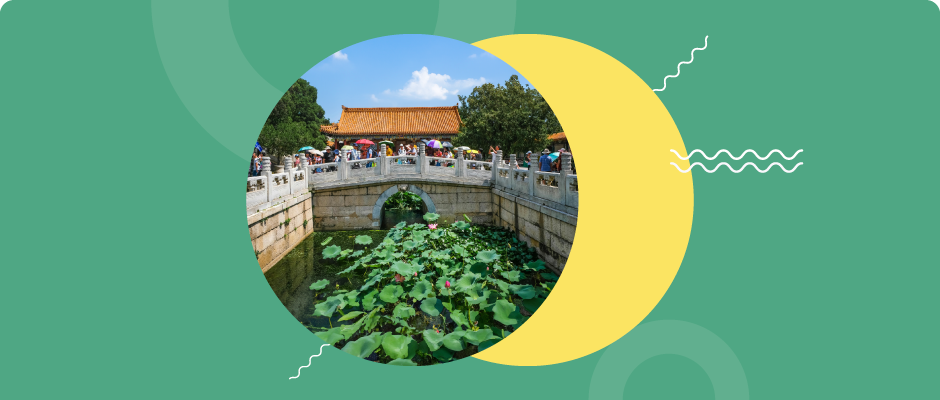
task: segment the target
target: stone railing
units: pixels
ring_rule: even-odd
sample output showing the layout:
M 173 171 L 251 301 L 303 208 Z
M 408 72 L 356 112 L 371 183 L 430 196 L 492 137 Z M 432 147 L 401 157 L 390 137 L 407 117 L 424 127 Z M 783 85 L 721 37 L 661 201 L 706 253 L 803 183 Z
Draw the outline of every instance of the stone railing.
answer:
M 534 153 L 529 154 L 529 168 L 520 167 L 515 154 L 510 155 L 508 164 L 502 161 L 502 154 L 500 150 L 494 158 L 494 162 L 497 166 L 492 174 L 493 186 L 498 189 L 523 194 L 550 201 L 567 207 L 578 208 L 578 192 L 577 175 L 571 174 L 571 153 L 561 153 L 561 172 L 542 172 L 538 170 L 539 160 L 539 155 Z
M 301 161 L 300 168 L 288 168 L 286 172 L 275 174 L 271 172 L 271 162 L 269 157 L 262 157 L 262 168 L 261 175 L 247 178 L 246 207 L 248 215 L 254 214 L 260 210 L 274 206 L 296 196 L 309 192 L 309 174 L 305 159 Z M 285 157 L 283 165 L 288 166 L 293 164 L 293 160 L 289 157 Z
M 496 154 L 492 162 L 464 159 L 462 152 L 454 159 L 426 156 L 425 147 L 422 143 L 419 147 L 417 156 L 386 156 L 386 145 L 380 146 L 379 157 L 357 160 L 349 160 L 342 156 L 336 162 L 310 165 L 303 158 L 299 169 L 291 168 L 281 174 L 272 174 L 270 159 L 263 156 L 263 168 L 260 176 L 247 178 L 246 204 L 249 214 L 274 205 L 303 192 L 318 189 L 375 183 L 400 179 L 421 179 L 434 182 L 489 186 L 505 191 L 537 198 L 576 209 L 578 204 L 577 176 L 571 173 L 571 155 L 563 152 L 560 172 L 538 172 L 538 154 L 531 154 L 529 169 L 520 168 L 515 155 L 511 155 L 508 164 L 502 160 L 502 151 Z M 292 165 L 292 160 L 285 156 L 285 165 Z

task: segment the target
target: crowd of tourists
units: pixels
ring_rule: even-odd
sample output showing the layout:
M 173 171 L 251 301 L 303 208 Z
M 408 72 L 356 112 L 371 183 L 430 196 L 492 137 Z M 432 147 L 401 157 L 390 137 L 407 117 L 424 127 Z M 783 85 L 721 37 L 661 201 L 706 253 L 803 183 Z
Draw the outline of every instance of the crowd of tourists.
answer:
M 336 171 L 336 165 L 321 166 L 317 165 L 334 163 L 342 156 L 350 162 L 353 169 L 377 167 L 375 159 L 379 154 L 379 145 L 369 142 L 346 145 L 339 141 L 335 147 L 328 146 L 321 151 L 310 148 L 299 153 L 293 155 L 293 168 L 299 168 L 302 164 L 301 157 L 305 159 L 307 164 L 313 166 L 312 173 L 320 173 Z M 473 161 L 485 162 L 484 153 L 464 147 L 455 148 L 451 146 L 437 147 L 429 147 L 425 146 L 426 156 L 433 157 L 429 165 L 455 168 L 458 153 L 463 153 L 464 159 L 470 161 L 467 165 L 469 169 L 484 169 L 484 164 Z M 419 150 L 418 145 L 404 144 L 399 144 L 395 150 L 392 145 L 386 145 L 386 156 L 403 156 L 395 159 L 393 162 L 400 165 L 416 163 Z M 554 153 L 547 149 L 543 150 L 538 160 L 539 171 L 546 172 L 559 172 L 561 168 L 561 154 L 571 153 L 563 148 Z M 257 145 L 250 164 L 249 176 L 257 176 L 261 174 L 264 151 Z M 518 162 L 518 167 L 522 169 L 530 168 L 529 159 L 532 152 L 528 150 Z M 490 146 L 488 160 L 492 161 L 500 146 Z M 509 165 L 509 157 L 504 155 L 503 163 Z M 363 163 L 359 160 L 368 160 Z

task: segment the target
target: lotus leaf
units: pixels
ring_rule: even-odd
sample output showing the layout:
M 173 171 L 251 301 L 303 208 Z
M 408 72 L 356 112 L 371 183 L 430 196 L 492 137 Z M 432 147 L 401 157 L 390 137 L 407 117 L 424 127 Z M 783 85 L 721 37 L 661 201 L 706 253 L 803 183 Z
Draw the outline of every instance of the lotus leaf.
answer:
M 424 341 L 423 343 L 426 343 L 430 351 L 437 351 L 441 347 L 444 338 L 444 334 L 437 332 L 433 329 L 426 329 L 422 334 Z
M 479 313 L 478 311 L 469 311 L 469 313 L 468 314 L 470 323 L 474 323 Z
M 475 274 L 471 274 L 467 273 L 469 274 L 465 274 L 455 283 L 452 282 L 452 288 L 458 291 L 463 292 L 467 291 L 472 287 L 476 280 L 479 276 Z
M 541 283 L 541 286 L 550 292 L 554 287 L 557 282 L 548 282 L 544 283 Z
M 363 314 L 364 314 L 364 312 L 358 311 L 354 311 L 347 314 L 346 314 L 337 321 L 345 321 L 353 319 Z
M 520 276 L 520 271 L 509 271 L 505 272 L 502 272 L 501 275 L 509 281 L 512 282 L 519 282 Z
M 399 261 L 395 261 L 391 266 L 390 270 L 401 275 L 406 277 L 411 276 L 417 271 L 417 267 L 413 264 Z
M 362 250 L 356 250 L 349 255 L 352 257 L 359 257 L 365 252 Z M 357 260 L 357 264 L 359 261 L 361 260 Z
M 358 235 L 354 240 L 356 244 L 363 245 L 368 245 L 373 243 L 373 239 L 369 236 L 367 235 Z
M 375 306 L 376 298 L 375 298 L 378 293 L 378 289 L 374 289 L 367 294 L 363 297 L 362 306 L 364 310 L 368 311 L 372 310 Z
M 487 263 L 491 263 L 499 259 L 499 254 L 494 250 L 487 250 L 478 252 L 476 258 L 480 261 Z
M 510 285 L 510 289 L 514 292 L 513 293 L 521 298 L 526 300 L 534 298 L 536 295 L 535 288 L 530 285 Z
M 387 238 L 385 238 L 382 243 L 383 246 L 391 246 L 395 244 L 395 241 L 391 239 Z
M 469 268 L 469 272 L 477 274 L 480 274 L 481 276 L 486 275 L 489 273 L 488 268 L 488 264 L 481 262 L 477 262 L 472 264 Z
M 386 355 L 394 359 L 401 359 L 412 358 L 416 354 L 417 348 L 417 343 L 410 336 L 398 335 L 388 335 L 383 340 L 381 345 Z
M 538 260 L 524 264 L 529 269 L 534 270 L 536 271 L 545 269 L 545 265 L 543 261 L 541 260 Z
M 459 326 L 463 326 L 470 327 L 470 323 L 468 321 L 466 317 L 461 311 L 457 310 L 450 313 L 450 318 Z
M 340 332 L 344 337 L 345 340 L 349 340 L 361 327 L 363 323 L 363 319 L 360 320 L 353 324 L 348 325 L 344 325 L 340 327 Z
M 464 349 L 464 343 L 462 339 L 466 333 L 466 331 L 456 331 L 448 334 L 444 336 L 442 343 L 444 347 L 453 351 L 460 351 Z
M 442 306 L 451 312 L 453 311 L 453 307 L 451 302 L 442 302 Z
M 359 261 L 358 259 L 354 264 L 344 270 L 339 272 L 338 275 L 339 275 L 351 272 L 360 266 Z
M 430 213 L 426 213 L 423 217 L 424 220 L 430 223 L 432 223 L 438 220 L 440 216 L 439 214 L 428 212 Z
M 401 229 L 405 227 L 406 226 L 406 222 L 403 221 L 395 225 L 396 230 L 397 229 Z
M 354 356 L 362 358 L 366 358 L 378 349 L 383 340 L 383 336 L 378 331 L 367 336 L 362 337 L 345 345 L 342 350 Z
M 415 315 L 416 313 L 414 308 L 407 305 L 403 303 L 399 303 L 393 311 L 393 315 L 398 318 L 402 319 L 406 319 L 411 317 Z
M 504 292 L 504 293 L 508 292 L 509 288 L 509 283 L 506 282 L 498 279 L 492 278 L 488 280 L 495 284 L 496 284 L 500 291 Z
M 329 280 L 325 279 L 322 279 L 311 284 L 309 288 L 312 290 L 321 290 L 325 288 L 329 283 Z
M 421 302 L 420 309 L 428 315 L 433 317 L 438 316 L 443 309 L 443 306 L 441 300 L 434 298 L 428 298 Z
M 464 339 L 468 344 L 478 345 L 483 342 L 488 340 L 498 338 L 493 335 L 491 329 L 479 329 L 481 330 L 465 332 Z
M 329 243 L 330 243 L 333 238 L 332 236 L 331 236 L 327 238 L 327 239 L 322 242 L 321 241 L 321 246 L 325 246 Z
M 365 291 L 366 290 L 373 285 L 378 282 L 383 278 L 383 274 L 377 273 L 368 280 L 361 286 L 359 290 L 361 291 Z
M 493 308 L 494 319 L 499 322 L 505 325 L 515 325 L 519 320 L 520 314 L 516 311 L 517 307 L 513 304 L 503 299 L 497 300 Z
M 412 250 L 416 248 L 418 244 L 414 241 L 410 240 L 403 242 L 403 249 L 407 251 L 408 251 Z
M 432 284 L 427 281 L 422 279 L 416 283 L 413 288 L 409 293 L 409 296 L 414 298 L 419 301 L 427 297 L 432 291 Z
M 337 308 L 341 308 L 340 306 L 346 304 L 341 298 L 342 295 L 338 295 L 336 296 L 328 297 L 327 299 L 319 303 L 315 307 L 314 316 L 323 316 L 328 318 L 332 316 Z
M 344 339 L 344 336 L 340 332 L 340 327 L 336 327 L 331 329 L 324 332 L 318 332 L 314 334 L 323 340 L 328 344 L 333 345 L 338 341 Z
M 437 359 L 442 362 L 447 362 L 452 361 L 453 357 L 452 353 L 445 348 L 441 348 L 433 352 L 432 355 Z
M 543 279 L 551 281 L 557 281 L 559 277 L 556 274 L 552 273 L 542 273 L 540 274 Z
M 463 221 L 459 221 L 454 223 L 451 226 L 457 229 L 462 230 L 463 230 L 469 227 L 471 225 Z
M 396 359 L 386 364 L 388 365 L 403 366 L 417 366 L 417 364 L 410 360 L 406 359 Z
M 489 340 L 479 344 L 478 349 L 481 352 L 487 349 L 498 342 L 498 340 Z
M 403 288 L 399 285 L 386 285 L 379 294 L 379 298 L 383 301 L 387 303 L 393 303 L 397 301 L 399 297 L 403 294 Z
M 531 313 L 535 313 L 544 301 L 544 299 L 538 298 L 534 298 L 532 299 L 524 300 L 523 303 L 524 308 Z
M 359 306 L 358 297 L 360 293 L 359 291 L 351 291 L 346 294 L 346 298 L 345 298 L 347 305 L 355 306 Z
M 324 259 L 331 259 L 336 258 L 340 254 L 342 250 L 339 246 L 335 245 L 330 245 L 332 246 L 327 247 L 322 251 L 322 255 Z

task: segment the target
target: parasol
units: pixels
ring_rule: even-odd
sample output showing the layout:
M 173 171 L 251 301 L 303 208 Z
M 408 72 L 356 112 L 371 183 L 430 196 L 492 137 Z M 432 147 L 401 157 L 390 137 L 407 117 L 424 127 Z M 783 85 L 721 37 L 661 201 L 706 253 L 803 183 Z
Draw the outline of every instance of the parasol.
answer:
M 432 140 L 428 142 L 427 143 L 427 147 L 438 149 L 442 147 L 441 144 L 441 142 L 436 140 Z
M 559 152 L 553 152 L 555 153 L 551 153 L 547 156 L 549 156 L 552 162 L 554 162 L 559 156 Z
M 307 152 L 311 154 L 320 155 L 318 156 L 323 156 L 323 153 L 321 151 L 317 150 L 308 150 Z
M 480 152 L 476 150 L 475 150 L 466 150 L 466 152 L 472 154 L 476 154 Z
M 443 142 L 442 145 L 444 147 L 451 148 L 454 146 L 449 142 Z
M 465 146 L 461 146 L 456 148 L 453 150 L 462 151 L 469 150 L 470 148 Z
M 342 147 L 341 150 L 352 150 L 356 149 L 354 147 L 349 145 L 346 145 Z
M 299 149 L 299 151 L 303 152 L 301 151 L 311 150 L 314 148 L 310 146 L 306 146 Z
M 381 141 L 377 144 L 380 145 L 384 144 L 389 147 L 395 146 L 394 145 L 394 143 L 386 140 L 387 141 Z
M 367 139 L 360 139 L 354 143 L 359 144 L 373 145 L 375 143 Z

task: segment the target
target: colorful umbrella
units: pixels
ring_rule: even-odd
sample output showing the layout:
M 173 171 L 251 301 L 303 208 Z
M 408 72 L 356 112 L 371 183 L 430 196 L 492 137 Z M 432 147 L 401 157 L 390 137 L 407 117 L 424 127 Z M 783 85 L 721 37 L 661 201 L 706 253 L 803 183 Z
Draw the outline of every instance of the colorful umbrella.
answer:
M 475 150 L 468 150 L 465 152 L 472 154 L 476 154 L 480 152 L 476 150 Z
M 382 141 L 377 144 L 380 145 L 384 144 L 389 147 L 394 146 L 394 143 L 390 141 Z
M 550 153 L 549 156 L 552 162 L 554 162 L 559 156 L 559 152 L 553 152 L 555 153 Z
M 359 140 L 354 143 L 359 144 L 373 145 L 375 143 L 371 141 L 366 139 L 361 139 Z
M 449 142 L 443 142 L 442 145 L 444 147 L 451 148 L 454 146 Z
M 356 149 L 354 147 L 349 145 L 346 145 L 342 147 L 341 150 L 352 150 Z
M 314 148 L 310 146 L 306 146 L 299 149 L 299 151 L 303 152 L 301 151 L 311 150 Z
M 459 151 L 469 150 L 470 148 L 465 146 L 461 146 L 454 149 L 454 150 Z
M 324 154 L 321 151 L 317 150 L 308 150 L 307 152 L 311 154 L 313 154 L 321 156 Z
M 438 149 L 442 147 L 441 144 L 441 142 L 436 140 L 432 140 L 428 142 L 427 143 L 427 147 Z

